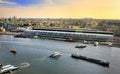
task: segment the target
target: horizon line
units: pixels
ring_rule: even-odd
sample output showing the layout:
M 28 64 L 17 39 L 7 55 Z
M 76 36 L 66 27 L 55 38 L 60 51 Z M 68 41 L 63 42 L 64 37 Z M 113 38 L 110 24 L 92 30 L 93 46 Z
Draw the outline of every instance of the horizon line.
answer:
M 13 16 L 11 17 L 0 17 L 0 19 L 4 19 L 8 18 L 6 19 L 10 18 L 14 18 L 15 17 L 17 19 L 21 18 L 22 19 L 93 19 L 106 20 L 120 20 L 119 18 L 114 19 L 116 18 L 96 18 L 88 17 L 80 18 L 68 17 L 19 17 Z

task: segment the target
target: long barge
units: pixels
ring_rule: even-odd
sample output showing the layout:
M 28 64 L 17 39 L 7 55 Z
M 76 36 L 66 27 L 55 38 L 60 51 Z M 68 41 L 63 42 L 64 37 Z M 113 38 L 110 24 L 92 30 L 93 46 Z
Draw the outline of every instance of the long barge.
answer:
M 110 63 L 106 61 L 98 60 L 99 59 L 90 58 L 77 54 L 72 54 L 71 57 L 78 59 L 86 60 L 87 61 L 101 65 L 106 67 L 110 67 L 109 66 Z
M 75 46 L 75 48 L 85 48 L 87 46 L 84 45 L 80 45 L 82 46 Z

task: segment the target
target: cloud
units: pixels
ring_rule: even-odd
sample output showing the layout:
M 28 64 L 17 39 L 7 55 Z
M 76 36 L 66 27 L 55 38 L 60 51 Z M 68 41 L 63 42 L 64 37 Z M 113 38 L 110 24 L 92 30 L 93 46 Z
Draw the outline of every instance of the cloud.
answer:
M 4 0 L 0 0 L 0 4 L 9 4 L 12 5 L 17 3 L 13 2 L 12 2 Z
M 43 4 L 44 2 L 44 0 L 7 0 L 7 1 L 13 2 L 20 6 L 29 6 L 34 5 Z
M 15 7 L 19 6 L 17 7 L 21 6 L 26 7 L 36 5 L 40 5 L 44 4 L 44 0 L 0 0 L 0 5 L 4 7 Z
M 20 6 L 25 7 L 38 6 L 56 6 L 63 5 L 69 2 L 71 2 L 71 0 L 70 1 L 68 0 L 0 0 L 0 5 L 6 7 L 22 7 Z
M 66 5 L 70 2 L 72 1 L 70 0 L 44 0 L 43 6 L 59 6 Z
M 53 0 L 45 0 L 45 3 L 50 5 L 54 3 Z
M 15 3 L 16 5 L 17 6 L 13 5 L 14 6 L 16 7 L 11 8 L 9 7 L 0 7 L 0 17 L 8 17 L 12 16 L 21 17 L 34 17 L 41 18 L 39 17 L 48 18 L 50 17 L 55 18 L 71 18 L 69 17 L 78 18 L 90 17 L 97 18 L 120 18 L 119 15 L 120 17 L 120 9 L 119 11 L 120 5 L 120 0 L 113 0 L 115 1 L 111 0 L 40 0 L 38 1 L 40 2 L 36 3 L 37 0 L 35 2 L 31 2 L 33 1 L 31 0 L 28 1 L 24 0 L 25 1 L 27 2 L 23 4 L 20 4 L 23 2 L 18 2 L 19 0 L 7 0 L 9 2 L 13 2 L 13 4 Z M 4 1 L 2 0 L 0 0 L 0 1 Z M 20 1 L 24 1 L 22 0 L 20 0 Z M 5 0 L 3 0 L 5 1 L 7 1 Z

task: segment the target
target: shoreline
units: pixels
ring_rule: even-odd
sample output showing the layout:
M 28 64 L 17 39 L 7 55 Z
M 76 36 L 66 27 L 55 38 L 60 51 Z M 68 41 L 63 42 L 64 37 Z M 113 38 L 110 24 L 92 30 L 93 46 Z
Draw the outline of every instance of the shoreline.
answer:
M 0 32 L 0 35 L 15 35 L 19 33 L 16 32 Z
M 120 47 L 120 38 L 118 37 L 113 37 L 113 39 L 111 47 Z M 13 35 L 13 36 L 20 33 L 16 32 L 0 32 L 0 35 Z M 109 45 L 110 42 L 100 42 L 100 45 Z M 55 38 L 50 39 L 52 40 L 56 40 L 67 41 L 65 39 Z M 91 41 L 92 43 L 89 44 L 93 44 L 93 42 L 94 41 Z

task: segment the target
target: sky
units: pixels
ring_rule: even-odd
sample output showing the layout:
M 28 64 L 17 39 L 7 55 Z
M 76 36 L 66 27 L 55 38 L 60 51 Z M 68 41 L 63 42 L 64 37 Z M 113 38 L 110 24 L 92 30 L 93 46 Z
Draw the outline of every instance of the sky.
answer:
M 7 18 L 15 16 L 19 18 L 89 18 L 106 19 L 120 19 L 120 0 L 0 0 L 0 17 L 7 17 Z

